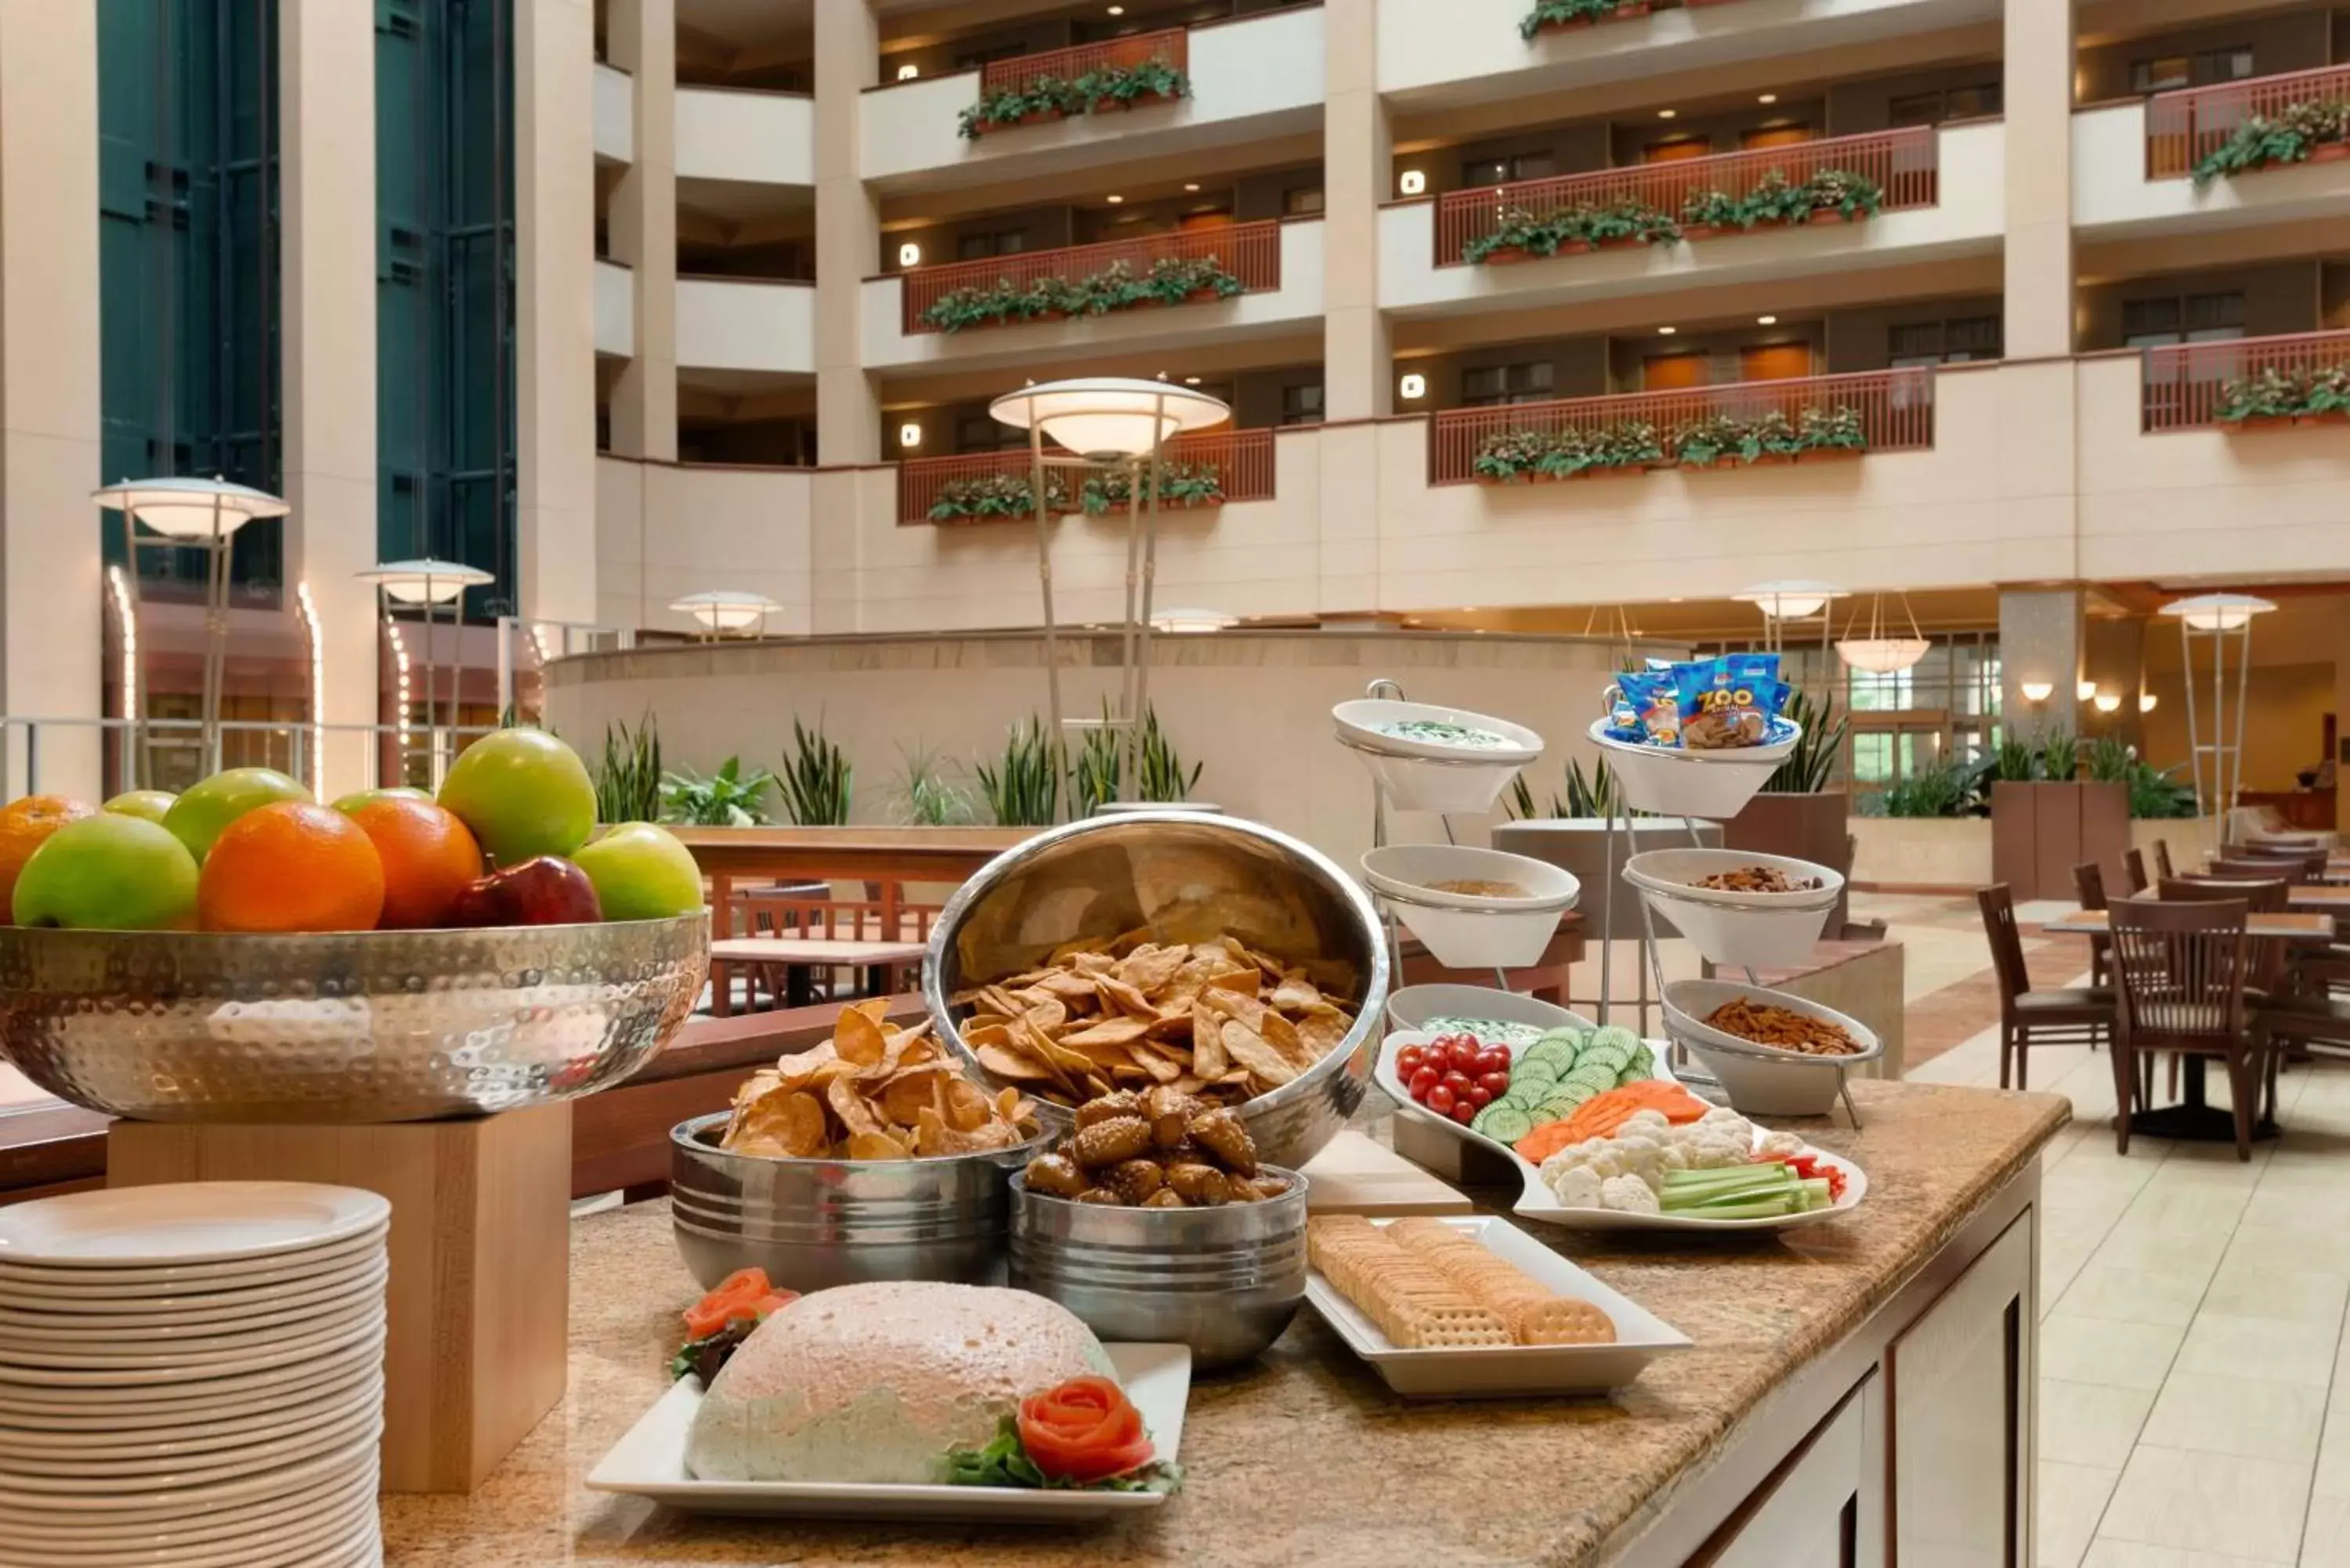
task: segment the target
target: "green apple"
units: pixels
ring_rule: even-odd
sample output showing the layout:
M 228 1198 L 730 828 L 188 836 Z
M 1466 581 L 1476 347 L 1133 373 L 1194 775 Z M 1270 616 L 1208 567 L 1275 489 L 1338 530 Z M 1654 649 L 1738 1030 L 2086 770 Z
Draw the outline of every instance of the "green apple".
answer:
M 664 919 L 698 912 L 705 906 L 701 874 L 691 853 L 671 833 L 652 824 L 634 823 L 616 826 L 570 857 L 594 885 L 605 920 Z
M 353 792 L 338 798 L 332 803 L 333 809 L 348 815 L 372 802 L 386 799 L 408 799 L 430 801 L 433 798 L 428 791 L 409 786 L 387 786 Z
M 196 906 L 199 874 L 197 859 L 179 836 L 160 824 L 119 813 L 103 812 L 66 825 L 44 841 L 26 862 L 15 885 L 12 910 L 17 926 L 92 929 L 168 929 L 192 927 Z
M 105 811 L 137 817 L 160 824 L 178 797 L 172 792 L 151 789 L 140 789 L 122 793 L 106 801 L 101 808 Z
M 267 767 L 244 767 L 226 770 L 210 776 L 179 795 L 164 815 L 162 825 L 180 838 L 201 865 L 222 832 L 239 817 L 264 805 L 287 801 L 315 804 L 310 791 L 289 776 Z
M 558 738 L 536 729 L 505 729 L 475 740 L 452 764 L 439 794 L 438 803 L 463 820 L 497 867 L 512 867 L 542 855 L 568 858 L 586 842 L 595 825 L 597 805 L 594 786 L 579 757 Z

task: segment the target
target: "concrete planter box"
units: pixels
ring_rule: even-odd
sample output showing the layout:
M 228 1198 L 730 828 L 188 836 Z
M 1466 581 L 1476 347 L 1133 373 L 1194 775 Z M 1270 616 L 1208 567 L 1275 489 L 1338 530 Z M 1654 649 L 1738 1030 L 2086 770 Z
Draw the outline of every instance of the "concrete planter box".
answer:
M 1970 890 L 1991 881 L 1991 823 L 1983 817 L 1926 818 L 1854 817 L 1847 826 L 1856 848 L 1849 874 L 1851 881 L 1874 889 Z
M 2076 894 L 2072 867 L 2085 861 L 2100 866 L 2108 893 L 2127 890 L 2121 857 L 2131 843 L 2127 786 L 2118 783 L 1998 783 L 1992 788 L 1992 879 L 2008 884 L 2017 902 L 2032 899 L 2071 900 Z
M 1821 865 L 1850 877 L 1852 854 L 1848 830 L 1849 797 L 1841 791 L 1805 794 L 1761 793 L 1723 826 L 1723 846 L 1798 858 Z M 1840 936 L 1846 919 L 1846 898 L 1839 898 L 1824 929 L 1824 936 L 1832 941 Z

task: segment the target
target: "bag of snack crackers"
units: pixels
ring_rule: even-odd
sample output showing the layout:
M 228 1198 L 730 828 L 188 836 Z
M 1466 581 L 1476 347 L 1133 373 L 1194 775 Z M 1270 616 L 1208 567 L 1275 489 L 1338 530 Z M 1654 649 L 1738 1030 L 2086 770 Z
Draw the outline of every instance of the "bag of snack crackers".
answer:
M 1771 732 L 1773 717 L 1784 701 L 1786 688 L 1779 677 L 1779 657 L 1775 652 L 1730 654 L 1675 667 L 1680 744 L 1693 750 L 1745 748 L 1763 744 Z

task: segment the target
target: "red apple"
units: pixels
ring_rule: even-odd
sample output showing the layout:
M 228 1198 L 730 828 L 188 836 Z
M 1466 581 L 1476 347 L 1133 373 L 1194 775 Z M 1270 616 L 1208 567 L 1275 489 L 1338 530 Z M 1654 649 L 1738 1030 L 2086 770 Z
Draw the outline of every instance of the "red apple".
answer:
M 457 898 L 450 920 L 453 926 L 473 928 L 599 922 L 602 909 L 594 886 L 585 872 L 567 859 L 543 855 L 484 877 L 470 884 Z

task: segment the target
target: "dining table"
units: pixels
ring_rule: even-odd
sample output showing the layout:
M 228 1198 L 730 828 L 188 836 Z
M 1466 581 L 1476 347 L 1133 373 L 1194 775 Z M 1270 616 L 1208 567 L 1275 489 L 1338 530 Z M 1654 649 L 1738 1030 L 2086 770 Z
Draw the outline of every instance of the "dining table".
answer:
M 712 1016 L 723 1018 L 731 1015 L 733 970 L 737 966 L 785 969 L 785 1005 L 796 1008 L 814 1002 L 813 971 L 826 968 L 857 968 L 866 971 L 866 992 L 879 995 L 896 989 L 888 982 L 889 970 L 922 961 L 928 947 L 925 942 L 897 940 L 808 939 L 786 935 L 714 939 L 710 944 Z
M 2178 1104 L 2135 1113 L 2130 1123 L 2132 1135 L 2192 1141 L 2233 1143 L 2235 1136 L 2232 1112 L 2209 1103 L 2205 1055 L 2186 1054 L 2181 1072 L 2181 1098 Z M 2253 940 L 2282 942 L 2298 947 L 2328 945 L 2334 938 L 2334 917 L 2330 913 L 2290 909 L 2281 913 L 2253 913 L 2247 917 L 2246 932 Z M 2043 933 L 2109 937 L 2111 910 L 2077 909 L 2043 925 Z M 2263 1117 L 2254 1127 L 2255 1138 L 2275 1137 L 2279 1128 L 2272 1118 Z

